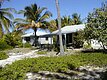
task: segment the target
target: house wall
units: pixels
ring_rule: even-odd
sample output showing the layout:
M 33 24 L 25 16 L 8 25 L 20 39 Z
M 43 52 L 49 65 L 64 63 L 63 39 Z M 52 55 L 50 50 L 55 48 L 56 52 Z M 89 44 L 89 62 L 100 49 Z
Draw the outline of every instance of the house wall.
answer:
M 53 44 L 53 38 L 49 37 L 48 38 L 47 40 L 46 37 L 39 37 L 38 39 L 38 43 L 41 44 Z M 26 37 L 23 37 L 22 39 L 22 43 L 24 43 L 29 42 L 32 46 L 34 42 L 34 37 L 32 36 L 30 36 L 30 41 L 26 41 Z
M 91 47 L 94 49 L 103 49 L 103 46 L 101 42 L 98 42 L 98 40 L 93 40 L 92 38 L 91 43 Z M 107 49 L 107 46 L 104 47 Z
M 53 44 L 53 38 L 49 37 L 48 36 L 48 40 L 45 36 L 45 38 L 38 38 L 39 45 L 40 44 Z

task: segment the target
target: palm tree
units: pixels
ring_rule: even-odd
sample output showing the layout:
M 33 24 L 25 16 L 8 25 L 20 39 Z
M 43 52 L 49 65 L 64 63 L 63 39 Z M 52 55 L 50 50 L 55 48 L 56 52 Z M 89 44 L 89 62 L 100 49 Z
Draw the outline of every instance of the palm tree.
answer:
M 81 18 L 80 20 L 80 15 L 77 14 L 77 13 L 73 13 L 75 14 L 72 14 L 72 25 L 77 25 L 82 23 Z
M 61 21 L 62 25 L 62 27 L 66 26 L 71 25 L 72 22 L 70 21 L 72 21 L 70 17 L 71 16 L 63 16 L 61 19 L 62 23 Z
M 60 12 L 58 0 L 54 0 L 56 1 L 56 5 L 58 18 L 58 24 L 59 32 L 59 36 L 60 48 L 60 54 L 63 55 L 64 54 L 64 50 L 62 42 L 62 38 L 61 27 L 61 21 Z
M 58 29 L 57 25 L 58 26 L 57 22 L 58 23 L 57 19 L 54 20 L 52 20 L 48 23 L 50 23 L 50 27 L 48 27 L 51 32 L 52 32 Z
M 42 12 L 48 8 L 43 7 L 41 8 L 36 5 L 38 4 L 33 4 L 30 6 L 25 7 L 25 9 L 18 12 L 22 14 L 23 12 L 25 19 L 25 20 L 20 19 L 19 18 L 20 22 L 18 22 L 16 26 L 18 27 L 16 28 L 23 28 L 21 27 L 29 29 L 30 28 L 32 28 L 34 30 L 35 34 L 35 44 L 36 46 L 36 41 L 37 39 L 36 34 L 37 28 L 48 28 L 46 27 L 50 24 L 45 20 L 51 17 L 52 16 L 51 12 L 47 11 L 43 12 L 45 13 Z M 15 20 L 18 21 L 18 19 Z M 22 20 L 23 22 L 24 23 L 21 22 Z
M 13 15 L 10 13 L 12 12 L 12 8 L 0 8 L 0 39 L 3 35 L 4 34 L 4 30 L 8 33 L 9 32 L 9 28 L 12 27 L 12 23 L 11 19 L 13 19 Z

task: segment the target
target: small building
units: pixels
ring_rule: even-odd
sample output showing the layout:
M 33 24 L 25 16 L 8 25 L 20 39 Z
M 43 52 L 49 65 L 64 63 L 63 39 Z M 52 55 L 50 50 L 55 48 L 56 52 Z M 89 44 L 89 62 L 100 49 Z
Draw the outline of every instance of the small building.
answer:
M 63 45 L 64 43 L 66 47 L 69 47 L 73 45 L 74 37 L 73 39 L 74 33 L 75 33 L 81 30 L 84 30 L 85 26 L 85 24 L 79 24 L 81 25 L 76 25 L 66 26 L 62 28 L 61 27 L 61 32 L 63 36 L 62 37 Z M 55 30 L 57 31 L 52 32 L 52 35 L 58 35 L 59 34 L 59 30 Z
M 36 33 L 37 37 L 37 41 L 38 43 L 36 44 L 40 45 L 51 44 L 53 44 L 53 41 L 52 36 L 48 36 L 49 33 L 50 35 L 50 31 L 47 29 L 41 29 L 39 27 Z M 32 45 L 34 45 L 35 37 L 35 33 L 29 33 L 25 34 L 21 36 L 22 38 L 22 43 L 26 43 L 27 42 L 31 44 Z M 45 35 L 47 36 L 42 36 Z
M 73 40 L 74 33 L 75 33 L 81 30 L 84 30 L 85 26 L 85 24 L 78 24 L 80 25 L 76 25 L 66 26 L 62 28 L 61 27 L 62 38 L 63 44 L 67 47 L 68 47 L 72 46 L 74 39 Z M 58 39 L 58 37 L 57 37 L 59 33 L 59 30 L 53 31 L 51 34 L 50 31 L 47 29 L 40 29 L 36 31 L 38 32 L 36 33 L 38 38 L 38 44 L 41 45 L 46 45 L 47 44 L 52 45 L 53 43 L 53 36 L 56 36 L 57 38 L 57 42 L 54 43 L 59 44 Z M 35 40 L 34 35 L 36 34 L 32 33 L 27 33 L 29 34 L 22 35 L 22 42 L 24 43 L 29 42 L 32 46 L 34 43 L 34 38 Z M 102 43 L 97 41 L 98 40 L 91 40 L 91 47 L 94 49 L 102 49 Z
M 62 28 L 61 27 L 61 32 L 63 36 L 62 35 L 62 40 L 66 47 L 72 46 L 72 44 L 74 40 L 73 38 L 74 34 L 75 33 L 81 30 L 84 30 L 85 28 L 85 24 L 81 24 L 77 25 L 66 26 Z M 96 49 L 103 49 L 103 46 L 101 42 L 98 42 L 98 40 L 93 40 L 92 38 L 90 45 L 91 43 L 91 48 Z M 59 30 L 57 30 L 53 32 L 52 31 L 52 35 L 58 35 L 59 34 Z M 104 47 L 107 49 L 107 46 Z M 91 34 L 91 33 L 90 32 L 90 34 Z

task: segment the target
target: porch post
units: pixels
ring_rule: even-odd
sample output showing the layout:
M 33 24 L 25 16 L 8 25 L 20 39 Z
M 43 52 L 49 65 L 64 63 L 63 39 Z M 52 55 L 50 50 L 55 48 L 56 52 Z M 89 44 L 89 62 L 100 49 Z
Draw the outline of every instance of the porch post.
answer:
M 66 48 L 66 34 L 64 34 L 65 40 L 64 44 L 65 42 L 65 50 Z

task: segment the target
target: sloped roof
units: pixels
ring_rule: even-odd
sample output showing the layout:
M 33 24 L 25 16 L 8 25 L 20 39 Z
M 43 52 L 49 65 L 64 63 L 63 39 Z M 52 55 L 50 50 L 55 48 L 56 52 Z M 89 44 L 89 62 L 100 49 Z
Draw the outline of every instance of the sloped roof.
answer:
M 61 32 L 62 34 L 73 33 L 79 31 L 79 30 L 84 30 L 85 27 L 85 24 L 80 24 L 80 25 L 71 25 L 71 26 L 65 26 L 65 27 L 61 28 Z M 42 29 L 37 31 L 37 33 L 36 32 L 37 36 L 41 36 L 42 37 L 44 36 L 45 37 L 46 36 L 58 35 L 59 34 L 59 30 L 53 31 L 51 34 L 48 29 L 44 30 Z M 35 34 L 34 33 L 28 33 L 28 34 L 23 35 L 21 37 L 29 37 L 29 36 L 34 36 Z M 42 30 L 42 31 L 41 31 Z
M 47 29 L 41 29 L 39 28 L 36 33 L 37 36 L 42 36 L 43 35 L 50 34 L 50 31 Z M 23 37 L 35 36 L 35 33 L 33 31 L 32 33 L 28 33 L 21 36 L 22 37 Z
M 64 34 L 76 32 L 80 30 L 84 30 L 85 26 L 85 24 L 79 24 L 81 25 L 76 25 L 66 26 L 62 28 L 61 29 L 61 33 Z M 59 30 L 55 30 L 57 31 L 53 31 L 52 34 L 54 35 L 59 33 Z

